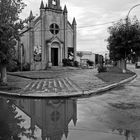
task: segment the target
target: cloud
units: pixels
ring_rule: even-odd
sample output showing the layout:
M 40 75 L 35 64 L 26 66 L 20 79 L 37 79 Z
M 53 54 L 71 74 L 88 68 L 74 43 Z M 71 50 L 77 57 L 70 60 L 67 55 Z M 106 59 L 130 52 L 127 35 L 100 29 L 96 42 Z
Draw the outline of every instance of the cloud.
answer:
M 140 3 L 139 0 L 124 0 L 120 1 L 114 0 L 88 0 L 84 1 L 78 0 L 60 0 L 63 8 L 66 3 L 68 11 L 68 16 L 71 23 L 73 19 L 73 17 L 76 17 L 77 23 L 77 31 L 78 43 L 77 41 L 78 46 L 78 50 L 91 50 L 96 53 L 97 52 L 102 52 L 106 51 L 107 42 L 105 42 L 105 39 L 109 38 L 108 37 L 107 28 L 112 25 L 112 23 L 98 26 L 100 25 L 98 24 L 107 23 L 112 21 L 116 21 L 123 18 L 123 20 L 126 16 L 131 7 L 139 3 Z M 28 6 L 25 9 L 22 14 L 22 18 L 28 17 L 31 9 L 35 15 L 39 14 L 39 9 L 41 1 L 37 0 L 25 0 L 25 2 Z M 135 14 L 140 20 L 140 6 L 135 8 L 131 11 L 130 16 L 131 19 Z M 45 4 L 47 0 L 44 0 Z M 99 25 L 97 26 L 91 26 L 93 25 Z

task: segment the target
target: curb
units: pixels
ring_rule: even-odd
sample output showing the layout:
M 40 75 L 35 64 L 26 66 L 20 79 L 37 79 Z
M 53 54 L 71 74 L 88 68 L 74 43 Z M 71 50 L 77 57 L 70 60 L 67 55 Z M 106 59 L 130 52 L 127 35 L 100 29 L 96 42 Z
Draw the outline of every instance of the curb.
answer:
M 41 77 L 36 78 L 25 76 L 21 75 L 23 76 L 17 74 L 9 73 L 7 73 L 9 74 L 7 75 L 14 76 L 27 79 L 32 80 L 40 80 L 51 79 L 53 78 L 39 78 Z
M 85 94 L 86 95 L 93 95 L 94 94 L 95 95 L 99 93 L 105 92 L 119 86 L 129 82 L 133 80 L 137 77 L 136 73 L 134 76 L 128 78 L 117 83 L 111 84 L 102 88 L 95 90 L 86 91 Z
M 0 95 L 15 97 L 19 97 L 32 98 L 66 98 L 77 97 L 81 97 L 93 95 L 97 95 L 99 93 L 105 92 L 121 85 L 131 81 L 135 79 L 137 77 L 136 73 L 134 76 L 128 78 L 117 83 L 111 84 L 107 86 L 100 88 L 88 91 L 84 91 L 76 92 L 68 93 L 68 91 L 66 95 L 65 93 L 65 96 L 63 92 L 57 93 L 60 95 L 56 95 L 56 93 L 50 93 L 50 95 L 47 94 L 47 96 L 43 94 L 39 93 L 35 94 L 28 94 L 12 93 L 8 92 L 0 91 Z

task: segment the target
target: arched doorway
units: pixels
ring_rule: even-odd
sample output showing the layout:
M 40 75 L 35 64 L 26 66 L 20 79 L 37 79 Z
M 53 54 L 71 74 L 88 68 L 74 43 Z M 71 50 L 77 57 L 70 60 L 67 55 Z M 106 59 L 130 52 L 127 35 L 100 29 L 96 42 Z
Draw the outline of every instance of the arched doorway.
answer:
M 58 66 L 59 50 L 59 43 L 55 42 L 53 44 L 52 42 L 51 49 L 51 58 L 52 66 Z

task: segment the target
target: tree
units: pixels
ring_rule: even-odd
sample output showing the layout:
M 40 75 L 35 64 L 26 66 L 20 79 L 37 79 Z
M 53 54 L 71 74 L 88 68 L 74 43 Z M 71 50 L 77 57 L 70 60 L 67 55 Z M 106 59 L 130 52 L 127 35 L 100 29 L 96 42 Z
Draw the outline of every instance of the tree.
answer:
M 19 15 L 25 6 L 25 4 L 21 1 L 23 0 L 0 0 L 0 69 L 1 75 L 0 79 L 1 83 L 6 84 L 7 84 L 7 78 L 6 67 L 10 60 L 11 60 L 15 53 L 15 49 L 14 47 L 16 44 L 16 40 L 19 40 L 19 29 L 22 29 L 23 27 L 23 23 L 21 19 L 20 20 Z
M 126 20 L 120 20 L 120 21 L 116 23 L 112 26 L 108 28 L 108 31 L 110 35 L 108 39 L 107 38 L 108 44 L 108 48 L 110 52 L 110 56 L 111 60 L 116 61 L 123 61 L 125 64 L 124 66 L 126 65 L 126 62 L 127 58 L 133 53 L 137 53 L 135 54 L 138 55 L 140 54 L 140 24 L 138 20 L 137 20 L 135 16 L 131 22 L 131 20 L 127 18 Z M 123 67 L 123 68 L 127 68 L 125 67 Z

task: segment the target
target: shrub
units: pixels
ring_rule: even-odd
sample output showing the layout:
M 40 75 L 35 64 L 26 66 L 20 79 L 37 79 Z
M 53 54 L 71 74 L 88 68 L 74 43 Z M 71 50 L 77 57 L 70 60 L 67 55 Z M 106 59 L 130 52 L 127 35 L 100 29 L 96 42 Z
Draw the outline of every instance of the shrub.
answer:
M 12 72 L 14 72 L 19 71 L 20 67 L 20 65 L 18 61 L 16 60 L 12 60 L 8 63 L 7 67 L 7 71 Z
M 107 72 L 107 68 L 105 66 L 101 65 L 99 65 L 97 71 L 98 69 L 98 73 L 105 72 Z
M 62 60 L 63 64 L 63 66 L 72 66 L 73 64 L 71 63 L 73 63 L 70 59 L 66 59 L 66 58 Z
M 28 63 L 24 63 L 23 66 L 22 70 L 25 71 L 30 71 L 30 64 Z
M 74 67 L 79 67 L 79 62 L 78 61 L 74 61 Z
M 94 62 L 90 60 L 87 60 L 87 64 L 90 66 L 93 66 Z
M 66 59 L 64 59 L 62 60 L 63 66 L 67 66 L 68 64 L 68 60 Z
M 74 61 L 69 59 L 67 59 L 66 58 L 62 60 L 63 64 L 63 66 L 70 66 L 75 67 L 79 67 L 79 62 L 78 61 Z

